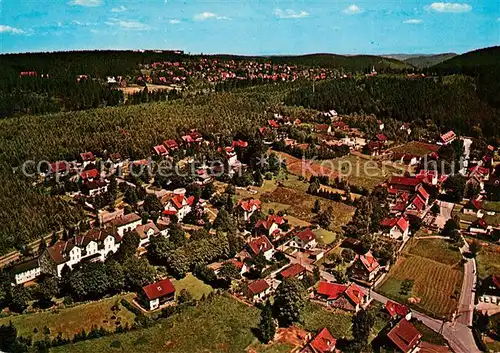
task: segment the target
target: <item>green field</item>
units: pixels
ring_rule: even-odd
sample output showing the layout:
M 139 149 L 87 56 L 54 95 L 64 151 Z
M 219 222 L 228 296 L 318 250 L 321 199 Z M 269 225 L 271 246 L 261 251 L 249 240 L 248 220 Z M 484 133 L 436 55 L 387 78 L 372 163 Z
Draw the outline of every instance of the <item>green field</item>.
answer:
M 498 201 L 485 201 L 483 204 L 483 210 L 488 211 L 500 212 L 500 202 Z
M 128 294 L 126 295 L 119 295 L 98 301 L 58 310 L 56 309 L 40 313 L 19 315 L 0 318 L 0 324 L 8 324 L 10 320 L 17 329 L 19 335 L 27 337 L 31 336 L 34 341 L 45 339 L 44 331 L 44 327 L 48 327 L 50 331 L 49 337 L 53 338 L 57 336 L 60 331 L 65 338 L 71 338 L 83 328 L 88 332 L 91 330 L 92 326 L 102 327 L 109 331 L 114 331 L 119 321 L 121 326 L 132 325 L 134 321 L 135 315 L 119 303 L 121 298 L 131 299 L 136 295 Z M 112 307 L 118 302 L 119 311 L 113 312 Z
M 389 273 L 384 282 L 378 287 L 377 291 L 401 303 L 407 303 L 410 297 L 421 301 L 412 304 L 416 309 L 437 317 L 449 317 L 457 305 L 463 279 L 463 268 L 460 263 L 461 257 L 459 252 L 451 249 L 446 241 L 441 239 L 424 239 L 420 240 L 410 239 L 398 260 L 391 268 Z M 407 279 L 414 280 L 413 290 L 407 295 L 401 293 L 401 283 Z
M 478 274 L 481 279 L 483 279 L 491 275 L 500 273 L 500 247 L 493 245 L 485 243 L 476 258 L 477 265 L 478 269 Z
M 153 326 L 148 328 L 77 343 L 73 345 L 68 345 L 52 349 L 51 352 L 66 352 L 77 353 L 148 352 L 152 353 L 161 352 L 182 353 L 213 352 L 245 352 L 246 348 L 254 342 L 255 338 L 251 329 L 257 326 L 259 318 L 259 310 L 253 307 L 249 307 L 227 296 L 219 295 L 212 300 L 201 303 L 196 307 L 189 308 L 181 314 L 165 319 L 161 319 Z
M 424 239 L 418 240 L 414 239 L 410 239 L 405 247 L 404 251 L 413 255 L 422 257 L 442 263 L 448 265 L 454 265 L 458 263 L 461 259 L 461 255 L 458 251 L 451 249 L 450 244 L 446 240 L 440 239 Z
M 204 295 L 209 295 L 212 291 L 212 287 L 206 284 L 191 274 L 187 274 L 183 279 L 179 280 L 171 280 L 174 286 L 177 294 L 182 290 L 185 289 L 192 295 L 194 299 L 199 300 Z
M 447 345 L 447 341 L 440 335 L 426 326 L 421 322 L 417 320 L 413 319 L 412 323 L 423 336 L 422 337 L 422 341 L 423 341 L 442 346 Z
M 315 332 L 326 326 L 334 337 L 338 339 L 343 337 L 348 339 L 352 338 L 351 331 L 351 325 L 352 315 L 351 313 L 339 310 L 335 311 L 329 310 L 318 304 L 307 302 L 302 317 L 302 325 L 305 330 Z

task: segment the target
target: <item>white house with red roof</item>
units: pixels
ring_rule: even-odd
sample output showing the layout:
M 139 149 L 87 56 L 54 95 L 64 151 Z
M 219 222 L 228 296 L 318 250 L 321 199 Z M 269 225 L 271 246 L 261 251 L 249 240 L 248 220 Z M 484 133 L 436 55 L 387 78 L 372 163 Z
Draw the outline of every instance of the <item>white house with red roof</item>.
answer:
M 80 157 L 83 167 L 86 167 L 87 165 L 92 163 L 95 162 L 95 157 L 93 153 L 91 152 L 85 152 L 80 154 Z
M 494 274 L 481 281 L 481 289 L 480 291 L 481 295 L 477 297 L 480 302 L 491 303 L 495 304 L 500 305 L 500 274 Z
M 368 282 L 372 282 L 380 271 L 380 265 L 376 259 L 369 250 L 366 254 L 362 255 L 356 255 L 356 256 L 352 264 L 348 269 L 350 277 L 363 281 Z
M 383 130 L 385 126 L 383 121 L 379 120 L 377 120 L 377 123 L 380 130 Z
M 412 353 L 420 351 L 419 345 L 421 341 L 422 335 L 416 328 L 416 327 L 403 317 L 387 334 L 388 343 L 394 348 L 404 353 Z
M 380 223 L 382 234 L 386 235 L 394 239 L 403 239 L 405 242 L 408 237 L 409 233 L 409 223 L 407 219 L 401 216 L 402 217 L 387 218 L 383 219 Z
M 247 243 L 247 247 L 249 251 L 252 256 L 256 256 L 261 253 L 267 260 L 270 260 L 274 254 L 274 247 L 267 237 L 268 236 L 262 235 L 264 236 L 257 237 L 250 239 Z
M 57 161 L 59 162 L 54 162 L 49 164 L 49 168 L 47 172 L 47 174 L 52 175 L 64 175 L 68 173 L 72 170 L 72 165 L 70 162 L 64 161 Z
M 300 280 L 302 280 L 307 272 L 307 270 L 305 267 L 298 263 L 294 263 L 284 269 L 280 272 L 279 271 L 278 275 L 281 279 L 296 278 Z
M 448 131 L 447 133 L 443 134 L 440 136 L 440 140 L 438 143 L 438 144 L 445 145 L 449 144 L 455 140 L 456 140 L 457 137 L 454 131 Z
M 359 311 L 364 305 L 368 303 L 368 298 L 365 292 L 360 287 L 353 283 L 347 285 L 345 284 L 333 283 L 321 281 L 317 287 L 315 295 L 317 299 L 324 301 L 330 306 L 350 311 Z
M 261 301 L 268 297 L 272 293 L 272 288 L 266 280 L 262 279 L 258 279 L 248 284 L 245 291 L 247 298 L 256 303 Z
M 169 216 L 176 215 L 179 221 L 182 221 L 183 219 L 192 209 L 194 201 L 194 196 L 186 197 L 185 192 L 186 194 L 186 189 L 175 189 L 172 195 L 168 195 L 165 202 L 163 214 Z
M 309 228 L 302 231 L 298 232 L 293 235 L 293 237 L 289 243 L 289 246 L 302 249 L 304 250 L 308 250 L 316 247 L 317 245 L 315 234 L 314 234 Z
M 336 347 L 337 341 L 329 331 L 327 328 L 322 328 L 315 337 L 310 340 L 308 344 L 299 353 L 332 353 L 336 352 Z
M 173 303 L 175 299 L 175 289 L 172 283 L 169 279 L 165 279 L 158 282 L 144 286 L 140 296 L 141 300 L 145 306 L 149 310 L 153 310 L 157 309 L 161 306 L 167 304 Z
M 152 220 L 149 220 L 146 224 L 142 224 L 138 225 L 135 229 L 135 231 L 138 235 L 140 239 L 139 247 L 146 247 L 149 243 L 151 239 L 152 238 L 157 236 L 161 234 L 158 228 Z
M 429 194 L 422 185 L 420 185 L 416 187 L 416 194 L 419 195 L 424 202 L 427 207 L 428 204 L 430 199 L 430 195 Z
M 92 181 L 99 178 L 100 176 L 100 174 L 98 170 L 96 169 L 89 169 L 91 170 L 86 170 L 82 171 L 79 175 L 82 181 L 85 182 Z
M 268 236 L 273 236 L 273 238 L 276 234 L 281 233 L 280 226 L 286 223 L 285 218 L 280 216 L 274 215 L 269 215 L 267 219 L 263 220 L 258 220 L 255 225 L 255 230 L 256 234 L 264 234 Z
M 242 199 L 238 201 L 237 207 L 237 211 L 236 211 L 238 218 L 239 218 L 246 222 L 249 221 L 250 217 L 255 213 L 253 212 L 259 211 L 261 208 L 261 201 L 257 199 L 248 199 L 244 200 Z

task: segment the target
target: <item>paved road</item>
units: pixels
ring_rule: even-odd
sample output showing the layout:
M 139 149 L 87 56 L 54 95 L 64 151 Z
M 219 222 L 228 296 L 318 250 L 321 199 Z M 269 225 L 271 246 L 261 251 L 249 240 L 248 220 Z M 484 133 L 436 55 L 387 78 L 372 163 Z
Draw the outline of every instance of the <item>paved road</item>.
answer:
M 462 324 L 470 326 L 472 325 L 473 313 L 475 296 L 476 280 L 476 266 L 475 259 L 463 258 L 467 261 L 464 266 L 464 276 L 461 293 L 459 301 L 457 321 Z M 468 244 L 464 238 L 465 245 L 461 249 L 462 254 L 468 252 L 469 248 Z

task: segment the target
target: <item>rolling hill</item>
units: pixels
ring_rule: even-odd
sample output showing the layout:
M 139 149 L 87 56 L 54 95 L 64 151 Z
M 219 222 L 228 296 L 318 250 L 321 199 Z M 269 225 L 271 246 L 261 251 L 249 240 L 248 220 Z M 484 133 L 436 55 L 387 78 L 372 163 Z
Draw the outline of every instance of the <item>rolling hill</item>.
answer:
M 457 54 L 453 53 L 442 53 L 444 54 L 412 56 L 402 61 L 420 69 L 421 69 L 433 66 L 457 56 Z

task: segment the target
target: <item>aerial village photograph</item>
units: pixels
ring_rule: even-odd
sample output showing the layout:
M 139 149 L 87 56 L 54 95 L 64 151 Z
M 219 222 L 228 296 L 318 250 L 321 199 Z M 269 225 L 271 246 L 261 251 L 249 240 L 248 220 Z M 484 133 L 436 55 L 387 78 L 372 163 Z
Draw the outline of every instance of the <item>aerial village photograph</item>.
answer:
M 4 0 L 0 2 L 0 352 L 107 353 L 373 353 L 500 353 L 500 3 L 496 0 L 212 0 Z

